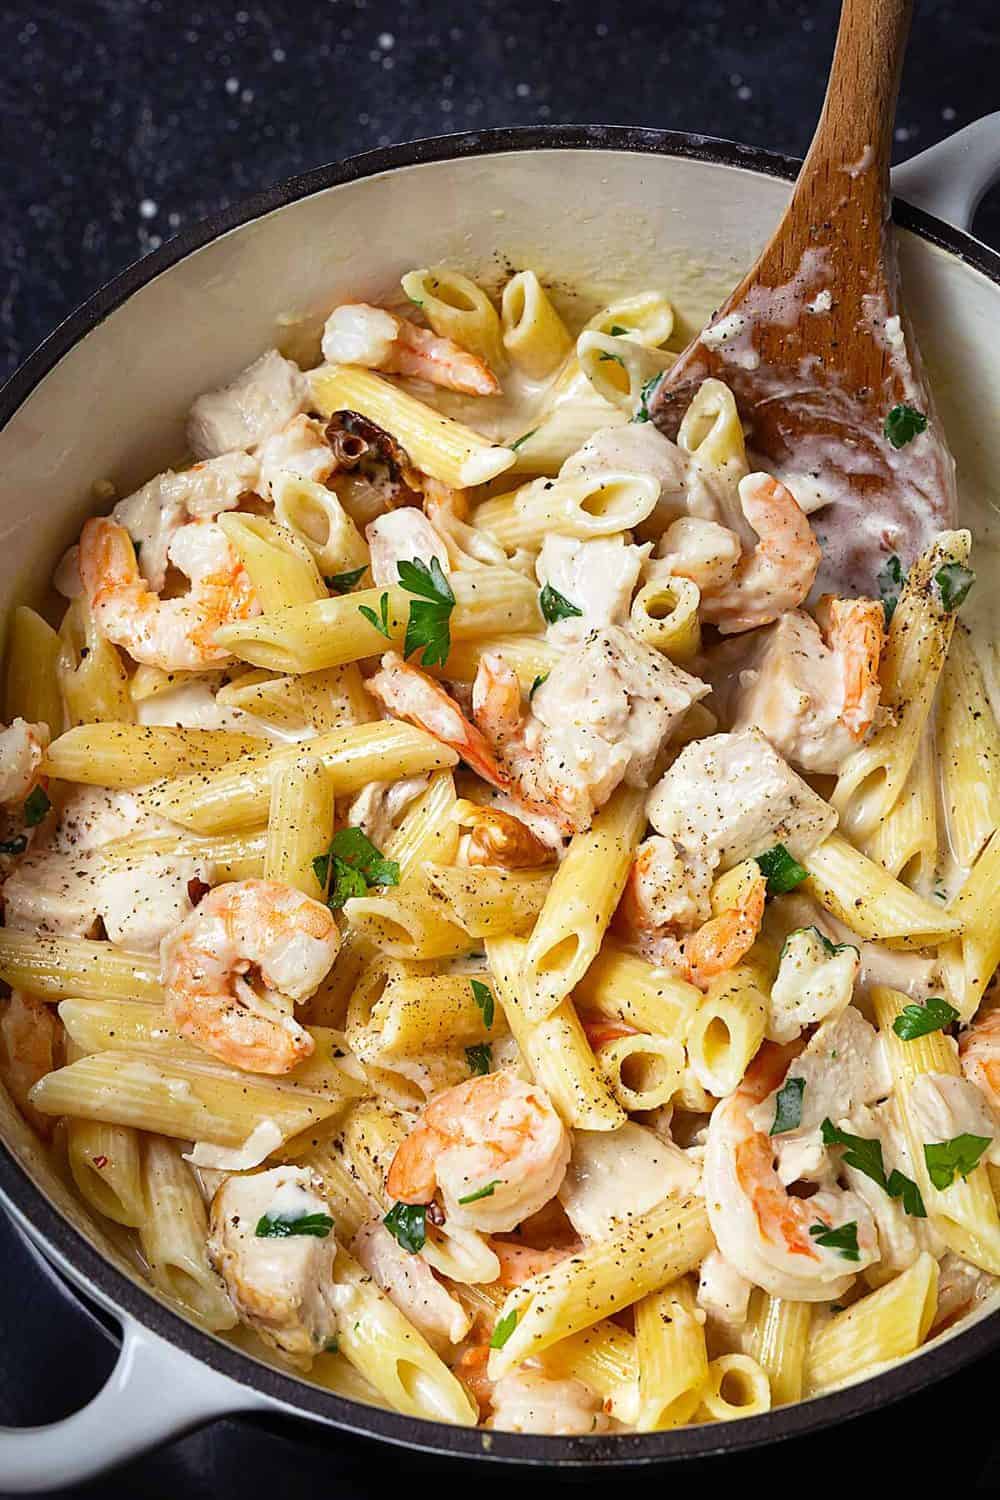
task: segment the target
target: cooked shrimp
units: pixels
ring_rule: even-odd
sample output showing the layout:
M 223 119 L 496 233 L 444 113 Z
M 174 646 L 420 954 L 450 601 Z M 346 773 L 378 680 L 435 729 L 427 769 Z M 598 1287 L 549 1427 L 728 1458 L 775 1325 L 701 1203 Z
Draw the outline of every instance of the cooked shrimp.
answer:
M 740 1274 L 777 1297 L 805 1301 L 833 1301 L 846 1291 L 857 1274 L 879 1259 L 876 1229 L 868 1207 L 859 1195 L 835 1186 L 821 1188 L 807 1199 L 794 1196 L 781 1181 L 774 1166 L 774 1142 L 752 1125 L 748 1111 L 781 1083 L 793 1053 L 765 1042 L 736 1091 L 718 1105 L 709 1122 L 704 1163 L 704 1193 L 711 1226 L 721 1253 Z M 857 1261 L 844 1254 L 842 1249 L 821 1245 L 817 1236 L 838 1229 L 846 1232 L 845 1250 L 853 1248 L 852 1229 L 857 1241 Z
M 492 807 L 484 807 L 461 799 L 453 810 L 454 819 L 470 831 L 465 854 L 469 866 L 487 865 L 515 869 L 531 868 L 552 863 L 555 857 L 554 850 L 535 835 L 527 825 L 512 814 Z
M 51 1135 L 55 1122 L 53 1118 L 34 1109 L 28 1099 L 31 1089 L 56 1066 L 56 1053 L 62 1028 L 53 1008 L 34 996 L 18 989 L 14 989 L 0 1019 L 0 1075 L 21 1112 L 37 1131 L 47 1138 Z
M 500 394 L 501 386 L 486 362 L 462 348 L 451 339 L 441 337 L 385 310 L 365 303 L 340 305 L 332 312 L 325 325 L 322 342 L 323 358 L 335 363 L 351 364 L 419 379 L 465 394 L 486 396 Z
M 959 1043 L 959 1052 L 962 1070 L 966 1078 L 980 1089 L 995 1108 L 1000 1110 L 1000 1005 L 982 1015 L 978 1016 L 962 1036 Z
M 330 909 L 289 886 L 274 881 L 248 880 L 217 886 L 161 944 L 161 974 L 168 1017 L 184 1036 L 230 1065 L 257 1073 L 282 1074 L 313 1052 L 313 1037 L 292 1018 L 292 1004 L 310 996 L 334 963 L 341 939 Z M 253 970 L 260 978 L 257 987 L 247 977 Z
M 548 1435 L 571 1436 L 609 1432 L 612 1421 L 603 1410 L 600 1398 L 589 1386 L 574 1377 L 558 1378 L 547 1375 L 544 1371 L 521 1365 L 495 1383 L 491 1395 L 493 1413 L 487 1425 L 497 1430 Z
M 7 806 L 21 804 L 41 781 L 40 770 L 50 739 L 49 727 L 43 723 L 29 723 L 21 718 L 15 718 L 9 727 L 0 729 L 0 804 Z
M 387 652 L 382 658 L 380 670 L 365 683 L 368 690 L 394 716 L 414 723 L 456 751 L 477 774 L 492 785 L 502 790 L 509 788 L 510 780 L 484 735 L 468 721 L 456 702 L 440 685 L 421 670 L 405 661 L 397 652 Z
M 611 1041 L 638 1034 L 637 1029 L 623 1023 L 597 1019 L 590 1020 L 582 1019 L 582 1025 L 589 1044 L 592 1050 L 597 1051 Z
M 688 977 L 698 987 L 705 988 L 712 979 L 734 967 L 753 945 L 760 929 L 765 907 L 766 881 L 762 874 L 752 884 L 739 904 L 725 910 L 705 923 L 683 944 Z
M 500 1262 L 499 1285 L 505 1289 L 512 1289 L 529 1279 L 550 1269 L 575 1254 L 579 1248 L 579 1244 L 541 1249 L 492 1238 L 490 1243 Z
M 726 634 L 752 629 L 772 622 L 783 613 L 800 605 L 812 587 L 822 555 L 808 520 L 789 489 L 768 474 L 757 472 L 740 479 L 739 492 L 743 513 L 757 535 L 757 545 L 739 559 L 728 581 L 716 589 L 703 590 L 701 606 L 703 617 Z M 675 571 L 682 572 L 682 563 Z
M 452 568 L 470 570 L 486 567 L 512 567 L 530 572 L 533 565 L 533 555 L 522 549 L 509 552 L 485 530 L 468 524 L 469 507 L 465 491 L 452 488 L 429 476 L 423 478 L 423 509 L 427 519 L 444 542 Z
M 473 1078 L 439 1095 L 426 1107 L 419 1123 L 398 1148 L 388 1174 L 387 1189 L 391 1198 L 408 1203 L 427 1203 L 440 1190 L 449 1222 L 490 1233 L 508 1232 L 554 1197 L 563 1180 L 570 1157 L 570 1136 L 544 1090 L 500 1071 Z
M 81 579 L 98 628 L 105 637 L 125 649 L 135 661 L 168 670 L 196 670 L 228 661 L 227 653 L 213 641 L 217 628 L 251 617 L 261 611 L 250 578 L 222 530 L 212 522 L 201 521 L 182 526 L 173 535 L 167 554 L 171 562 L 191 580 L 189 593 L 165 600 L 152 591 L 138 569 L 131 539 L 123 527 L 105 517 L 87 520 L 81 536 L 79 562 Z
M 880 601 L 866 598 L 844 599 L 825 594 L 818 603 L 817 615 L 838 668 L 840 681 L 839 717 L 855 740 L 862 739 L 872 724 L 880 696 L 879 665 L 884 642 L 884 608 Z

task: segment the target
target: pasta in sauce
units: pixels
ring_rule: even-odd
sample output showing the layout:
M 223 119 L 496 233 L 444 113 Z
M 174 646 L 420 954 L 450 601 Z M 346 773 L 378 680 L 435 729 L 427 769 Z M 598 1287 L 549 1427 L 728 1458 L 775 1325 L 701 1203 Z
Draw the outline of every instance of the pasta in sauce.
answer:
M 639 291 L 572 329 L 530 269 L 513 276 L 497 305 L 469 277 L 441 268 L 409 272 L 398 307 L 341 304 L 330 313 L 314 370 L 271 350 L 190 410 L 189 459 L 91 520 L 56 572 L 62 618 L 14 612 L 0 753 L 5 924 L 0 933 L 2 1078 L 21 1112 L 63 1158 L 87 1207 L 117 1226 L 152 1285 L 196 1320 L 341 1393 L 441 1421 L 553 1434 L 654 1430 L 750 1415 L 835 1388 L 912 1353 L 994 1294 L 1000 1275 L 1000 1014 L 990 987 L 1000 955 L 1000 734 L 961 606 L 973 583 L 968 530 L 943 529 L 917 554 L 878 557 L 880 598 L 820 590 L 839 548 L 822 536 L 823 476 L 771 475 L 749 456 L 732 391 L 704 381 L 671 442 L 650 417 L 654 389 L 672 362 L 673 308 L 661 290 Z M 903 407 L 885 415 L 894 447 L 924 442 L 924 414 Z

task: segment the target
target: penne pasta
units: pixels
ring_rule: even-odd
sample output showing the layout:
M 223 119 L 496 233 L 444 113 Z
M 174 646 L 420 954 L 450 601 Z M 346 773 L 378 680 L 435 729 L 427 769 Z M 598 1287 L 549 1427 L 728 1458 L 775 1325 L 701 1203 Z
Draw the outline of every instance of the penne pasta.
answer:
M 659 497 L 659 486 L 648 474 L 623 471 L 553 480 L 538 479 L 509 494 L 482 502 L 473 515 L 473 523 L 491 534 L 503 547 L 539 550 L 546 535 L 552 532 L 583 540 L 612 536 L 640 525 L 652 512 Z
M 982 673 L 967 630 L 960 623 L 954 631 L 942 674 L 937 721 L 937 749 L 942 779 L 942 799 L 950 845 L 958 864 L 970 868 L 1000 823 L 1000 731 L 986 692 Z
M 69 1119 L 66 1128 L 67 1161 L 78 1191 L 87 1203 L 104 1217 L 127 1228 L 139 1228 L 145 1219 L 145 1202 L 141 1166 L 140 1133 L 132 1128 L 79 1119 Z
M 457 343 L 463 348 L 479 356 L 496 373 L 502 373 L 506 363 L 500 323 L 497 312 L 486 293 L 470 278 L 450 268 L 437 266 L 406 273 L 401 279 L 402 290 L 421 310 L 434 332 Z
M 63 709 L 59 672 L 60 655 L 62 644 L 59 634 L 36 612 L 26 606 L 19 606 L 12 612 L 7 650 L 4 719 L 10 725 L 18 716 L 30 723 L 45 723 L 53 737 L 59 736 L 63 727 Z
M 262 610 L 270 612 L 327 597 L 327 592 L 311 550 L 291 529 L 268 517 L 235 512 L 220 515 L 218 522 L 245 567 Z
M 803 888 L 824 907 L 861 937 L 873 941 L 886 941 L 890 946 L 927 948 L 961 931 L 961 919 L 941 906 L 910 890 L 855 848 L 839 834 L 833 834 L 801 861 L 810 874 Z
M 958 895 L 949 908 L 949 914 L 961 925 L 958 934 L 942 945 L 939 951 L 939 964 L 949 999 L 959 1011 L 960 1019 L 967 1023 L 975 1015 L 1000 961 L 1000 838 L 995 834 L 975 863 Z
M 75 996 L 96 999 L 113 998 L 161 1001 L 158 959 L 120 950 L 108 943 L 83 939 L 32 935 L 7 928 L 0 930 L 0 978 L 13 987 L 23 988 L 46 1000 L 57 1000 Z
M 43 765 L 47 775 L 84 784 L 120 789 L 141 787 L 161 778 L 201 773 L 230 765 L 242 757 L 266 751 L 267 741 L 257 736 L 227 730 L 171 728 L 122 722 L 86 723 L 70 729 L 50 745 Z
M 611 1020 L 618 1020 L 639 1030 L 684 1041 L 691 1021 L 701 1002 L 701 993 L 692 985 L 681 979 L 668 969 L 656 966 L 606 940 L 574 991 L 575 1001 L 586 1010 Z
M 913 1353 L 926 1338 L 934 1319 L 937 1304 L 938 1266 L 933 1257 L 924 1251 L 910 1267 L 880 1288 L 864 1296 L 816 1327 L 809 1342 L 805 1375 L 805 1392 L 811 1396 L 840 1387 Z
M 547 869 L 509 870 L 501 867 L 442 865 L 427 862 L 425 871 L 432 886 L 446 900 L 451 918 L 471 937 L 479 938 L 511 934 L 522 935 L 529 931 L 542 909 L 552 880 L 552 872 Z
M 144 1215 L 139 1231 L 140 1243 L 154 1286 L 214 1332 L 231 1328 L 237 1322 L 235 1310 L 209 1261 L 207 1248 L 208 1226 L 205 1203 L 192 1172 L 175 1143 L 149 1134 L 143 1144 Z
M 639 1366 L 639 1409 L 635 1425 L 638 1431 L 658 1431 L 685 1425 L 697 1411 L 709 1374 L 704 1327 L 699 1320 L 693 1291 L 688 1278 L 683 1277 L 644 1297 L 635 1304 L 636 1347 Z
M 264 865 L 265 878 L 292 886 L 314 899 L 323 899 L 326 886 L 322 861 L 327 855 L 334 827 L 334 793 L 333 782 L 322 761 L 313 755 L 303 754 L 280 763 L 271 782 L 268 826 Z
M 504 348 L 512 363 L 531 379 L 540 381 L 552 376 L 573 349 L 573 339 L 533 270 L 525 270 L 513 276 L 504 288 L 502 299 L 502 339 Z
M 775 1297 L 758 1288 L 752 1294 L 747 1333 L 747 1351 L 768 1377 L 773 1406 L 795 1403 L 802 1398 L 813 1313 L 813 1304 L 789 1301 Z

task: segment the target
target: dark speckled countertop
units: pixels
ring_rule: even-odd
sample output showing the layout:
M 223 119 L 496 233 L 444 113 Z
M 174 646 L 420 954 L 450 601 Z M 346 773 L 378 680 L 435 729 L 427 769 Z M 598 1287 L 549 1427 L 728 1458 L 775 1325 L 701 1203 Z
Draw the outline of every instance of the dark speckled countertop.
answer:
M 0 183 L 0 356 L 6 373 L 69 311 L 108 277 L 194 220 L 295 172 L 381 144 L 488 125 L 575 122 L 632 123 L 700 131 L 802 155 L 818 112 L 838 9 L 834 0 L 513 0 L 436 0 L 273 0 L 264 4 L 189 4 L 184 0 L 20 0 L 0 5 L 0 115 L 4 131 Z M 528 1475 L 433 1469 L 411 1457 L 284 1427 L 226 1420 L 79 1492 L 104 1499 L 225 1500 L 332 1493 L 340 1499 L 438 1489 L 491 1495 L 538 1487 Z M 737 1460 L 702 1462 L 696 1480 L 849 1497 L 940 1477 L 965 1488 L 1000 1489 L 994 1392 L 1000 1365 L 995 1361 L 844 1429 Z M 70 1411 L 95 1390 L 114 1357 L 106 1336 L 36 1273 L 0 1221 L 0 1422 L 37 1423 Z M 898 160 L 999 106 L 1000 16 L 996 0 L 922 0 L 910 46 L 896 130 Z M 995 192 L 980 211 L 976 229 L 990 243 L 1000 243 L 1000 197 Z M 691 1469 L 659 1475 L 656 1484 L 692 1483 Z

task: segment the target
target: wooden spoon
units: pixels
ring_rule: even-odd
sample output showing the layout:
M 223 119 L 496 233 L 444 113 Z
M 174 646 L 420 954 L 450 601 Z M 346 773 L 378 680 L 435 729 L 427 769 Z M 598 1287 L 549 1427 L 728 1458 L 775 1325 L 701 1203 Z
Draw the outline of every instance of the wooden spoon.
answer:
M 732 387 L 754 455 L 786 481 L 806 511 L 825 505 L 815 525 L 825 555 L 819 585 L 839 591 L 877 593 L 876 576 L 890 554 L 898 553 L 905 566 L 938 530 L 955 523 L 954 465 L 934 415 L 912 334 L 900 314 L 898 275 L 892 226 L 889 174 L 894 115 L 913 0 L 844 0 L 828 88 L 816 133 L 779 226 L 752 269 L 668 373 L 652 401 L 652 420 L 671 437 L 701 380 L 714 375 Z M 927 418 L 927 428 L 896 447 L 885 429 L 887 414 L 904 406 Z M 889 424 L 891 435 L 904 438 L 915 420 L 896 416 Z

